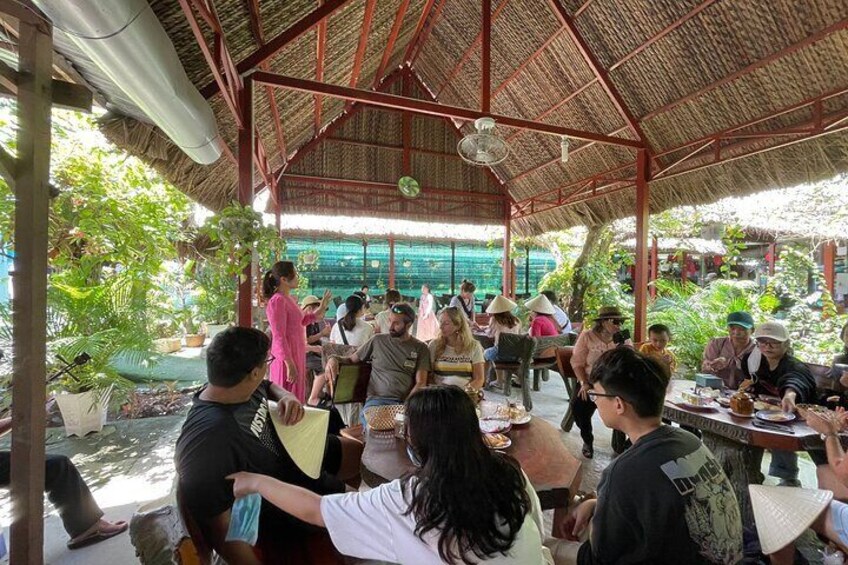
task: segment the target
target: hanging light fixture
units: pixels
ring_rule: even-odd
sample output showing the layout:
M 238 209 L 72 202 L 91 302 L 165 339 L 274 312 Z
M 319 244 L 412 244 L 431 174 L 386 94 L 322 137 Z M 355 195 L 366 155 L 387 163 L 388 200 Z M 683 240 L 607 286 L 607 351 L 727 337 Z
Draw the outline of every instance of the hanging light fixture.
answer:
M 567 136 L 563 135 L 561 138 L 561 163 L 567 163 L 569 158 L 569 144 L 570 146 L 569 140 Z

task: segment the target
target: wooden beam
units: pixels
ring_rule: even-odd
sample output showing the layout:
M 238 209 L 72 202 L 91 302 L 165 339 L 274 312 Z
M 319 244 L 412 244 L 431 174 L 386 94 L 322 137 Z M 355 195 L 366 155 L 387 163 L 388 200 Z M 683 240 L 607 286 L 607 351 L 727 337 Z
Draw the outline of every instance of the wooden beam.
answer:
M 404 63 L 408 65 L 417 46 L 422 32 L 435 3 L 435 0 L 426 0 L 414 32 L 413 33 L 409 42 L 403 58 Z
M 253 104 L 253 80 L 249 75 L 242 78 L 244 82 L 241 92 L 240 106 L 242 113 L 242 126 L 238 132 L 238 191 L 239 203 L 243 206 L 250 207 L 253 202 L 254 178 L 254 127 Z M 242 327 L 252 327 L 252 290 L 251 269 L 249 265 L 244 271 L 238 286 L 238 293 L 237 324 Z
M 312 184 L 373 190 L 375 193 L 388 191 L 392 193 L 397 192 L 397 184 L 374 181 L 338 178 L 327 178 L 313 175 L 291 174 L 286 173 L 284 177 L 287 181 L 294 183 Z M 504 196 L 500 194 L 432 187 L 425 186 L 421 189 L 423 195 L 429 194 L 442 196 L 448 198 L 463 199 L 467 200 L 472 199 L 500 202 L 504 201 Z
M 93 94 L 89 89 L 83 86 L 59 80 L 52 80 L 51 97 L 52 105 L 68 109 L 82 111 L 90 113 L 92 108 Z M 18 86 L 21 80 L 20 73 L 3 62 L 0 62 L 0 94 L 12 97 L 18 97 Z
M 642 144 L 648 150 L 649 155 L 653 155 L 653 150 L 639 123 L 630 111 L 619 92 L 610 79 L 608 71 L 604 69 L 577 28 L 573 20 L 558 0 L 547 0 L 554 12 L 559 18 L 566 31 L 583 57 L 587 65 L 596 77 L 611 101 L 623 119 L 628 124 Z
M 349 86 L 355 88 L 358 83 L 368 42 L 375 8 L 376 0 L 366 0 L 366 2 L 361 31 L 357 48 L 355 55 Z
M 473 121 L 485 115 L 479 111 L 383 93 L 351 88 L 258 71 L 253 76 L 256 82 L 308 93 L 320 93 L 325 95 L 357 102 L 409 111 L 422 114 L 451 118 L 462 121 Z M 586 140 L 633 148 L 643 148 L 642 144 L 637 141 L 603 135 L 545 123 L 535 122 L 520 118 L 491 114 L 487 114 L 502 126 L 531 130 L 547 134 Z
M 510 257 L 511 239 L 511 230 L 510 211 L 508 206 L 505 206 L 504 215 L 504 235 L 503 244 L 502 267 L 502 294 L 507 297 L 511 297 L 513 287 L 511 274 L 511 261 Z
M 327 22 L 325 18 L 318 25 L 316 35 L 316 81 L 323 82 L 324 78 L 324 73 L 325 53 L 327 33 Z M 317 135 L 320 131 L 323 124 L 323 120 L 322 116 L 323 110 L 323 101 L 321 95 L 315 93 L 314 98 L 314 134 Z
M 492 21 L 491 4 L 491 0 L 482 0 L 481 61 L 481 112 L 486 113 L 490 112 L 491 88 L 491 27 Z M 509 0 L 502 0 L 500 7 L 504 6 Z
M 497 20 L 503 10 L 509 2 L 509 0 L 502 0 L 493 13 L 491 10 L 491 0 L 488 0 L 488 24 L 482 19 L 481 30 L 468 47 L 458 61 L 448 73 L 441 86 L 435 92 L 435 97 L 438 99 L 446 86 L 452 82 L 465 64 L 471 58 L 478 45 L 484 44 L 484 28 L 488 28 L 489 39 L 491 36 L 491 26 L 493 22 Z M 486 9 L 484 6 L 482 14 L 486 13 Z M 481 59 L 484 58 L 481 51 Z
M 633 289 L 635 306 L 634 321 L 634 342 L 644 341 L 647 337 L 646 328 L 647 311 L 648 267 L 648 236 L 650 208 L 649 180 L 650 170 L 650 157 L 645 149 L 637 151 L 636 204 L 636 245 L 634 287 Z
M 438 3 L 432 11 L 432 15 L 429 17 L 424 26 L 415 37 L 414 42 L 409 46 L 415 48 L 405 60 L 408 67 L 412 68 L 416 59 L 420 54 L 424 44 L 435 26 L 447 1 L 445 0 L 437 0 Z M 430 12 L 429 8 L 425 8 L 425 13 Z
M 652 299 L 656 298 L 657 289 L 656 286 L 656 282 L 658 278 L 659 271 L 658 260 L 659 262 L 658 251 L 658 239 L 655 235 L 652 239 L 652 243 L 650 255 L 650 278 L 651 282 L 650 291 L 650 295 Z
M 394 50 L 395 45 L 406 14 L 409 6 L 410 0 L 402 0 L 395 17 L 383 55 L 382 59 L 374 78 L 371 89 L 375 89 L 383 78 Z
M 45 481 L 45 414 L 47 258 L 48 211 L 51 132 L 52 74 L 53 46 L 51 25 L 30 13 L 19 20 L 19 59 L 20 73 L 16 84 L 18 95 L 17 167 L 15 201 L 15 271 L 12 277 L 14 297 L 12 302 L 13 332 L 13 398 L 10 496 L 12 511 L 10 559 L 12 563 L 43 563 L 43 492 Z M 5 2 L 1 9 L 5 11 L 9 2 Z
M 323 4 L 302 18 L 297 22 L 271 39 L 236 65 L 236 69 L 239 74 L 243 74 L 252 69 L 258 68 L 260 64 L 271 59 L 287 45 L 308 31 L 320 22 L 347 4 L 350 0 L 326 0 Z M 207 99 L 220 91 L 219 84 L 214 80 L 200 89 L 200 93 Z
M 411 121 L 412 117 L 409 112 L 403 112 L 402 117 L 402 143 L 403 147 L 402 162 L 402 174 L 406 176 L 411 174 Z M 411 94 L 411 89 L 409 73 L 404 73 L 402 79 L 402 95 L 408 98 Z

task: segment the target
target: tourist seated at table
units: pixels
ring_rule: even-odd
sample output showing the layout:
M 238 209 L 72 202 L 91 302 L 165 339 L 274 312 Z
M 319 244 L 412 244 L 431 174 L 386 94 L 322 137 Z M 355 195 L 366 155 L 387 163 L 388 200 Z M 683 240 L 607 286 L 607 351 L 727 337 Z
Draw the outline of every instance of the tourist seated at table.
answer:
M 179 489 L 188 511 L 213 549 L 229 563 L 257 563 L 261 560 L 246 542 L 225 542 L 234 498 L 227 476 L 238 471 L 256 471 L 325 494 L 344 491 L 344 481 L 358 476 L 362 443 L 334 436 L 327 437 L 321 476 L 317 480 L 307 477 L 292 461 L 279 439 L 269 414 L 269 401 L 276 401 L 280 420 L 287 425 L 294 425 L 303 417 L 303 407 L 293 395 L 267 380 L 270 340 L 265 333 L 251 328 L 231 327 L 217 335 L 208 348 L 206 362 L 209 382 L 194 395 L 193 402 L 176 445 L 175 459 Z M 285 552 L 286 544 L 295 541 L 312 527 L 269 505 L 263 505 L 260 516 L 258 549 L 265 555 L 279 555 Z
M 435 386 L 416 391 L 408 398 L 405 409 L 409 456 L 417 468 L 412 474 L 363 492 L 321 496 L 270 477 L 248 473 L 233 474 L 233 491 L 236 496 L 258 493 L 273 505 L 307 522 L 327 529 L 337 549 L 347 556 L 393 563 L 438 564 L 485 563 L 552 564 L 549 551 L 542 545 L 544 528 L 539 499 L 519 464 L 509 455 L 489 450 L 483 442 L 473 404 L 464 392 L 453 386 Z
M 756 344 L 751 336 L 754 325 L 754 320 L 748 312 L 738 311 L 728 314 L 727 323 L 728 337 L 715 338 L 709 341 L 704 351 L 701 370 L 707 373 L 713 374 L 721 378 L 727 388 L 736 389 L 743 378 L 742 363 L 742 358 L 753 350 Z
M 438 318 L 440 330 L 439 336 L 429 344 L 432 368 L 436 384 L 454 385 L 463 388 L 469 386 L 474 389 L 478 390 L 484 386 L 484 360 L 482 346 L 474 337 L 467 320 L 463 313 L 458 308 L 448 307 L 439 314 Z
M 794 414 L 796 403 L 812 403 L 816 398 L 816 386 L 814 377 L 806 365 L 792 356 L 790 336 L 784 325 L 779 322 L 764 322 L 752 333 L 758 347 L 742 358 L 742 368 L 745 381 L 740 386 L 756 394 L 768 395 L 780 398 L 783 411 Z M 780 484 L 784 486 L 801 486 L 798 477 L 797 455 L 793 452 L 772 449 L 772 458 L 768 474 L 780 478 Z
M 654 324 L 648 327 L 648 342 L 643 344 L 639 349 L 640 353 L 654 358 L 666 364 L 672 374 L 676 371 L 677 365 L 677 360 L 674 354 L 667 347 L 671 340 L 671 332 L 667 325 L 661 324 Z
M 575 508 L 566 525 L 574 539 L 589 535 L 584 543 L 558 542 L 550 545 L 557 563 L 626 563 L 659 565 L 666 564 L 736 563 L 742 558 L 742 525 L 739 507 L 731 483 L 709 449 L 687 431 L 660 423 L 670 374 L 666 366 L 626 346 L 603 353 L 595 362 L 589 380 L 588 394 L 606 426 L 623 432 L 633 441 L 632 447 L 615 459 L 602 473 L 596 499 L 585 500 Z
M 362 319 L 366 313 L 365 304 L 361 297 L 354 295 L 350 295 L 345 302 L 346 312 L 345 316 L 339 319 L 334 325 L 330 334 L 330 340 L 332 343 L 358 346 L 366 342 L 374 335 L 374 331 L 373 327 Z
M 418 321 L 416 329 L 416 338 L 424 342 L 428 342 L 434 339 L 438 333 L 438 322 L 436 316 L 436 304 L 434 296 L 430 293 L 430 288 L 428 284 L 423 284 L 421 288 L 421 294 L 419 302 Z
M 848 459 L 842 447 L 838 434 L 845 429 L 846 412 L 837 413 L 832 411 L 827 413 L 808 412 L 806 419 L 808 426 L 821 434 L 825 445 L 829 470 L 829 481 L 823 482 L 820 477 L 819 488 L 833 491 L 833 498 L 828 505 L 823 504 L 816 510 L 821 512 L 810 527 L 817 533 L 837 545 L 844 553 L 848 554 L 848 506 L 839 495 L 848 492 Z M 790 543 L 768 555 L 773 565 L 789 565 L 795 562 L 795 543 Z M 807 528 L 796 528 L 797 531 L 788 532 L 774 531 L 775 537 L 782 535 L 787 539 L 794 539 Z M 797 505 L 806 513 L 810 501 L 801 499 Z M 762 537 L 762 526 L 758 523 L 758 529 Z M 808 489 L 790 489 L 803 492 Z M 783 545 L 780 540 L 775 545 Z
M 560 328 L 553 316 L 554 312 L 553 306 L 546 296 L 540 294 L 524 303 L 530 312 L 529 317 L 530 321 L 529 334 L 532 337 L 540 337 L 560 335 Z
M 836 381 L 840 381 L 844 387 L 848 388 L 848 322 L 842 328 L 840 334 L 840 338 L 843 343 L 843 351 L 838 355 L 834 357 L 831 369 L 830 378 Z
M 325 378 L 332 380 L 336 378 L 340 363 L 356 363 L 362 361 L 371 363 L 371 374 L 367 391 L 367 397 L 360 420 L 365 426 L 364 411 L 373 406 L 401 404 L 411 392 L 426 386 L 431 366 L 429 349 L 427 345 L 413 337 L 410 332 L 415 320 L 414 310 L 408 304 L 402 303 L 392 307 L 390 315 L 390 330 L 388 334 L 377 334 L 364 344 L 353 354 L 347 357 L 331 357 L 327 362 L 325 368 Z
M 521 322 L 512 312 L 518 305 L 508 298 L 502 295 L 497 295 L 488 306 L 486 311 L 491 317 L 488 325 L 486 329 L 486 335 L 492 338 L 494 345 L 484 350 L 484 359 L 486 362 L 486 375 L 489 375 L 489 380 L 493 381 L 494 362 L 498 359 L 498 341 L 501 334 L 522 334 Z M 506 361 L 514 361 L 514 359 L 510 359 Z
M 818 392 L 819 399 L 817 403 L 832 408 L 837 407 L 848 408 L 848 322 L 841 328 L 840 337 L 844 344 L 844 348 L 842 353 L 834 357 L 828 377 L 830 382 L 827 386 L 820 387 Z
M 385 309 L 376 314 L 375 319 L 375 333 L 389 333 L 389 318 L 390 310 L 393 305 L 402 301 L 401 293 L 395 289 L 388 289 L 385 294 L 384 300 L 385 304 Z
M 606 306 L 601 308 L 594 320 L 591 328 L 583 330 L 577 340 L 570 362 L 580 385 L 577 397 L 573 403 L 574 420 L 580 431 L 583 442 L 582 453 L 584 457 L 592 459 L 594 451 L 593 445 L 594 439 L 592 424 L 592 416 L 596 408 L 595 404 L 589 401 L 588 394 L 590 389 L 589 376 L 595 363 L 602 354 L 611 349 L 617 347 L 616 336 L 623 337 L 620 331 L 625 318 L 617 307 Z M 629 345 L 629 340 L 617 339 Z
M 466 316 L 473 329 L 476 328 L 475 313 L 475 298 L 474 294 L 476 287 L 473 282 L 463 279 L 460 289 L 460 294 L 451 299 L 449 306 L 460 308 Z
M 306 366 L 307 371 L 311 372 L 311 378 L 314 382 L 314 376 L 321 373 L 323 369 L 321 350 L 322 343 L 324 339 L 329 337 L 332 327 L 324 321 L 322 311 L 320 319 L 316 318 L 314 322 L 310 323 L 306 326 L 307 346 Z M 307 295 L 301 302 L 301 308 L 305 317 L 311 314 L 315 315 L 318 311 L 322 301 L 317 296 L 311 295 Z
M 372 299 L 369 294 L 369 289 L 368 285 L 363 285 L 358 293 L 363 298 L 366 308 L 370 308 L 371 303 Z
M 545 296 L 553 306 L 554 312 L 553 317 L 560 329 L 560 334 L 567 335 L 573 331 L 572 325 L 567 314 L 559 305 L 555 292 L 550 290 L 544 290 L 541 294 Z

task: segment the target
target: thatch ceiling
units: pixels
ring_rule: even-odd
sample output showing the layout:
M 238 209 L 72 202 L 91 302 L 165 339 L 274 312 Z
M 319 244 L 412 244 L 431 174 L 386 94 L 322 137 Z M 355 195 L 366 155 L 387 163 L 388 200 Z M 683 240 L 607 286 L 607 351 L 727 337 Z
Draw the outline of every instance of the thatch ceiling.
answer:
M 491 39 L 491 112 L 643 141 L 653 156 L 652 211 L 817 180 L 848 170 L 848 14 L 844 0 L 561 0 L 493 0 Z M 406 64 L 416 83 L 412 96 L 467 108 L 480 108 L 481 31 L 480 0 L 348 0 L 320 25 L 302 34 L 267 61 L 271 72 L 334 84 L 371 89 Z M 524 235 L 581 224 L 593 224 L 633 214 L 635 199 L 635 150 L 615 146 L 572 141 L 570 161 L 560 163 L 559 137 L 498 127 L 511 146 L 511 156 L 491 173 L 469 167 L 451 156 L 458 136 L 448 121 L 417 116 L 413 121 L 412 170 L 425 187 L 509 196 L 513 201 L 513 228 Z M 319 99 L 309 94 L 259 87 L 255 97 L 256 126 L 273 172 L 292 160 L 286 174 L 394 184 L 402 171 L 400 113 L 360 108 L 324 95 Z M 154 128 L 131 117 L 117 115 L 104 122 L 104 132 L 119 145 L 145 158 L 180 188 L 207 206 L 218 208 L 235 198 L 237 177 L 234 163 L 226 158 L 207 168 L 192 163 Z M 424 207 L 367 194 L 369 188 L 312 183 L 308 192 L 283 176 L 282 199 L 284 211 L 334 213 L 353 203 L 345 213 L 394 217 L 426 217 L 441 221 L 456 221 L 457 204 L 448 196 L 432 195 Z M 213 0 L 229 52 L 238 63 L 260 48 L 260 39 L 274 38 L 318 7 L 319 0 Z M 149 0 L 173 42 L 190 79 L 204 93 L 214 78 L 177 0 Z M 234 119 L 219 93 L 210 97 L 223 138 L 233 150 L 238 142 Z M 468 222 L 502 222 L 503 203 L 468 206 Z M 366 14 L 372 15 L 358 77 L 352 80 Z M 281 131 L 275 127 L 270 96 L 279 108 Z M 251 23 L 251 7 L 258 4 L 259 33 Z M 350 143 L 321 139 L 324 128 Z M 385 49 L 396 24 L 399 32 L 390 52 Z M 323 65 L 318 65 L 318 44 L 323 43 Z M 342 196 L 320 195 L 321 188 Z M 92 70 L 78 62 L 82 75 Z M 751 132 L 780 134 L 753 137 Z M 340 118 L 346 123 L 326 128 Z

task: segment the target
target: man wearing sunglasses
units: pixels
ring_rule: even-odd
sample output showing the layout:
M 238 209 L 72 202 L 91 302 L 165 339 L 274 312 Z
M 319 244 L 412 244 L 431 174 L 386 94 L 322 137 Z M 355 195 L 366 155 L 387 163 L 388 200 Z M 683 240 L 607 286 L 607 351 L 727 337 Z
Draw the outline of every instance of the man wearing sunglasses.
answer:
M 351 356 L 344 358 L 333 356 L 326 362 L 325 375 L 329 381 L 334 382 L 341 363 L 356 363 L 362 361 L 371 363 L 371 374 L 367 391 L 367 398 L 360 417 L 361 423 L 365 425 L 364 413 L 367 409 L 374 406 L 401 404 L 413 391 L 426 386 L 431 364 L 428 346 L 412 336 L 410 332 L 415 320 L 415 312 L 409 304 L 401 303 L 392 306 L 390 310 L 388 334 L 377 334 L 364 344 Z
M 661 424 L 661 415 L 670 375 L 667 366 L 624 346 L 606 352 L 595 363 L 589 379 L 591 387 L 587 395 L 596 405 L 604 424 L 628 435 L 634 444 L 605 469 L 600 480 L 597 499 L 585 500 L 572 513 L 562 533 L 574 540 L 589 538 L 583 543 L 555 542 L 552 548 L 557 563 L 576 563 L 583 565 L 598 563 L 678 564 L 735 563 L 742 558 L 742 526 L 739 508 L 732 486 L 711 452 L 693 435 L 682 429 Z

